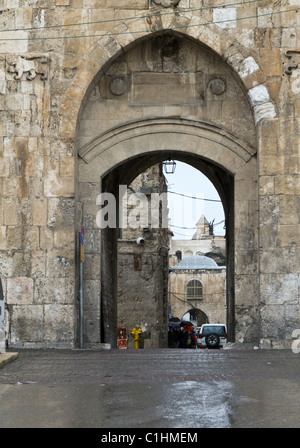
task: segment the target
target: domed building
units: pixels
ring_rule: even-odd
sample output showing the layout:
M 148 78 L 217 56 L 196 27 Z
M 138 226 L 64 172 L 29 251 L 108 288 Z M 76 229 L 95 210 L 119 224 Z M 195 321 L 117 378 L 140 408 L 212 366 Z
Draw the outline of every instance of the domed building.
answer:
M 217 264 L 212 258 L 200 255 L 194 255 L 182 259 L 177 265 L 170 267 L 169 284 L 169 310 L 171 316 L 192 321 L 198 327 L 204 323 L 226 323 L 226 268 Z
M 222 267 L 219 267 L 217 263 L 211 258 L 206 256 L 194 255 L 196 256 L 190 256 L 182 260 L 176 265 L 171 268 L 171 270 L 188 270 L 215 269 L 222 269 Z

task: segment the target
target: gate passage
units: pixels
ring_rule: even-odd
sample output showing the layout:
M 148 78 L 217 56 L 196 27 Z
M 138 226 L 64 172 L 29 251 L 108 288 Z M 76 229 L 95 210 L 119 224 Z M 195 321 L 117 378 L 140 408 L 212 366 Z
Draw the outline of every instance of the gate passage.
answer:
M 5 322 L 4 317 L 5 312 L 5 308 L 4 301 L 2 300 L 0 300 L 0 353 L 5 353 L 6 349 L 5 332 L 4 326 Z
M 5 314 L 4 302 L 3 300 L 0 300 L 0 330 L 4 329 L 4 312 Z

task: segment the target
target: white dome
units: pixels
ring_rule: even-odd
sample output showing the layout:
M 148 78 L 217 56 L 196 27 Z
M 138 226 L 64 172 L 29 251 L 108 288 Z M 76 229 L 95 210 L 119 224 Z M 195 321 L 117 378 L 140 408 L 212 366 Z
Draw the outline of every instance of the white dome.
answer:
M 204 256 L 196 255 L 194 256 L 190 256 L 185 258 L 180 261 L 178 265 L 174 266 L 171 267 L 171 270 L 190 270 L 211 269 L 221 269 L 225 267 L 223 266 L 221 267 L 217 265 L 217 264 L 212 258 Z

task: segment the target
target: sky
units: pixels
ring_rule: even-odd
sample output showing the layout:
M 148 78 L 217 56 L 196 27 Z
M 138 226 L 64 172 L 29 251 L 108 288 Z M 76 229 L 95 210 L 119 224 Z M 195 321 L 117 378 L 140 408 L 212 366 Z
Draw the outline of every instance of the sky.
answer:
M 167 180 L 169 193 L 168 194 L 169 217 L 171 221 L 171 229 L 174 234 L 174 239 L 191 239 L 195 231 L 196 223 L 203 213 L 209 223 L 214 220 L 214 235 L 225 235 L 224 224 L 224 214 L 223 207 L 218 194 L 215 188 L 208 178 L 202 174 L 202 172 L 183 162 L 176 161 L 176 168 L 174 174 L 165 174 Z M 192 196 L 199 199 L 193 199 L 185 196 Z M 218 202 L 211 202 L 206 199 L 211 199 Z

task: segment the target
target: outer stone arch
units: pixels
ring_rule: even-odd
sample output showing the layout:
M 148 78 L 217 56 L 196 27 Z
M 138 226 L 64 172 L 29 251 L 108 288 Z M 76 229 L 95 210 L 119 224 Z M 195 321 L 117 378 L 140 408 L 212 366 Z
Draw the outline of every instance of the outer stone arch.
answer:
M 90 227 L 88 231 L 88 253 L 94 261 L 101 256 L 101 232 L 95 226 L 97 212 L 100 210 L 95 201 L 97 194 L 101 191 L 103 178 L 123 166 L 128 167 L 128 161 L 134 161 L 147 155 L 156 154 L 156 161 L 162 160 L 170 151 L 182 160 L 208 172 L 221 187 L 220 194 L 223 200 L 226 195 L 225 181 L 221 179 L 223 174 L 227 173 L 228 189 L 230 197 L 227 201 L 227 211 L 231 235 L 230 240 L 230 279 L 228 283 L 228 314 L 232 317 L 235 309 L 236 321 L 235 332 L 240 340 L 251 341 L 259 334 L 257 279 L 257 183 L 256 150 L 254 146 L 239 137 L 238 134 L 216 124 L 213 119 L 207 121 L 181 116 L 157 116 L 131 121 L 124 121 L 99 133 L 94 129 L 86 144 L 82 144 L 82 135 L 78 134 L 79 139 L 78 188 L 78 217 L 77 227 L 87 223 Z M 89 74 L 86 81 L 83 71 L 78 78 L 73 88 L 76 93 L 75 104 L 78 108 L 78 122 L 86 108 L 92 91 L 108 67 L 109 61 L 115 59 L 123 50 L 116 38 L 110 37 L 100 39 L 105 49 L 98 47 L 103 59 L 100 71 Z M 92 297 L 95 309 L 90 308 L 90 322 L 95 330 L 95 335 L 102 334 L 103 338 L 100 342 L 108 342 L 113 344 L 116 326 L 113 299 L 110 291 L 110 305 L 106 307 L 106 316 L 97 305 L 97 296 Z M 76 127 L 72 108 L 66 102 L 64 106 L 66 114 L 62 123 L 65 123 L 65 137 L 74 138 Z M 112 270 L 105 272 L 98 266 L 98 279 L 87 279 L 94 282 L 112 284 Z M 107 247 L 107 259 L 111 264 L 113 248 Z M 248 106 L 250 111 L 247 116 L 253 127 L 253 109 Z M 263 88 L 264 95 L 259 97 L 268 102 L 268 96 Z M 87 341 L 92 344 L 97 342 L 97 336 Z M 110 179 L 112 185 L 120 173 Z M 252 106 L 257 97 L 252 93 Z M 249 60 L 249 67 L 258 67 Z M 92 67 L 97 65 L 95 56 Z M 260 113 L 260 119 L 267 117 Z M 142 162 L 139 168 L 145 168 Z M 111 59 L 107 58 L 110 50 Z M 212 174 L 215 166 L 217 172 Z M 87 93 L 83 99 L 83 92 Z
M 173 21 L 167 16 L 158 17 L 158 12 L 154 11 L 156 21 L 147 20 L 148 14 L 142 18 L 139 18 L 135 21 L 125 20 L 114 28 L 112 32 L 103 35 L 88 49 L 78 68 L 78 72 L 72 84 L 63 97 L 59 108 L 60 124 L 59 131 L 62 138 L 76 139 L 77 125 L 85 98 L 93 88 L 93 84 L 109 63 L 133 45 L 155 33 L 164 30 L 179 30 L 177 33 L 207 46 L 227 62 L 232 68 L 243 85 L 246 91 L 248 91 L 256 123 L 261 120 L 273 118 L 277 115 L 268 90 L 264 85 L 266 77 L 253 56 L 249 51 L 238 42 L 230 37 L 226 30 L 215 25 L 215 24 L 196 27 L 192 13 L 185 14 L 183 20 L 178 14 L 174 14 Z

